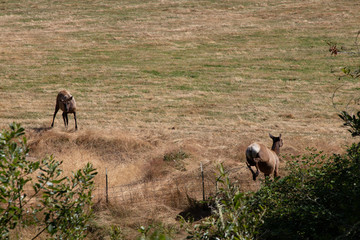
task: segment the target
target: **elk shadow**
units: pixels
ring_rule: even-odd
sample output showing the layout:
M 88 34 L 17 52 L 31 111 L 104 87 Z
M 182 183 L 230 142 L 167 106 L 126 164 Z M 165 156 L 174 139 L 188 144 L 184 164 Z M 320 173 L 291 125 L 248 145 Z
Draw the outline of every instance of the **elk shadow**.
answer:
M 32 128 L 30 129 L 37 133 L 40 133 L 48 131 L 52 129 L 51 127 L 39 127 L 35 128 Z

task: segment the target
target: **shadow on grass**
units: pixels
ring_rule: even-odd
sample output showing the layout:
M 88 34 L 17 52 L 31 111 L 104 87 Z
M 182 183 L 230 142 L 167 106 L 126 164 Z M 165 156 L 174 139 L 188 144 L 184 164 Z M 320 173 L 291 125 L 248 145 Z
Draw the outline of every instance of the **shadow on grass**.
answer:
M 39 133 L 47 131 L 53 129 L 50 127 L 40 127 L 36 128 L 32 128 L 30 129 L 37 133 Z
M 187 221 L 197 221 L 207 217 L 211 216 L 211 208 L 208 202 L 206 201 L 198 201 L 187 196 L 189 203 L 189 205 L 184 211 L 180 212 L 176 218 L 178 220 L 182 218 L 186 220 Z
M 33 131 L 37 133 L 41 133 L 54 129 L 51 127 L 36 127 L 34 128 L 29 128 Z M 73 133 L 78 131 L 75 129 L 64 129 L 64 132 Z

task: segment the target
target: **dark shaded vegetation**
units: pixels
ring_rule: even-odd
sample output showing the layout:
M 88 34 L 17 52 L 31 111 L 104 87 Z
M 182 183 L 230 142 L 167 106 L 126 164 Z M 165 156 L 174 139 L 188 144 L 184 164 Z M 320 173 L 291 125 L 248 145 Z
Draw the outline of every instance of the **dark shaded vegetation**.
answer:
M 360 239 L 360 142 L 348 147 L 346 154 L 328 156 L 313 149 L 309 149 L 309 154 L 294 157 L 288 166 L 289 175 L 280 179 L 271 180 L 266 179 L 260 190 L 255 193 L 241 193 L 237 184 L 231 183 L 222 166 L 220 168 L 220 175 L 218 179 L 219 189 L 217 193 L 211 200 L 215 202 L 211 216 L 188 230 L 190 239 L 337 239 Z
M 349 146 L 346 154 L 342 155 L 334 155 L 329 157 L 320 153 L 310 153 L 309 155 L 298 157 L 291 163 L 289 167 L 291 171 L 289 175 L 277 181 L 269 182 L 256 193 L 249 203 L 255 210 L 261 206 L 267 210 L 265 215 L 263 224 L 258 226 L 259 234 L 258 239 L 333 239 L 337 238 L 344 239 L 359 239 L 360 235 L 360 169 L 359 165 L 360 157 L 360 143 Z

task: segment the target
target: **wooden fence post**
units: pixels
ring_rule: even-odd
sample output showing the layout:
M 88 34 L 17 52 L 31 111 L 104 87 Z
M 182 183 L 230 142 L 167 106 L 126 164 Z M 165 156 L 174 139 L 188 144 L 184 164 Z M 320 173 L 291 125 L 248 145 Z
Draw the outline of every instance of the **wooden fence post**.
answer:
M 106 170 L 106 203 L 108 204 L 109 203 L 108 194 L 108 180 L 107 167 Z
M 204 202 L 205 200 L 205 192 L 204 179 L 204 175 L 202 161 L 200 164 L 201 170 L 202 184 L 203 199 Z

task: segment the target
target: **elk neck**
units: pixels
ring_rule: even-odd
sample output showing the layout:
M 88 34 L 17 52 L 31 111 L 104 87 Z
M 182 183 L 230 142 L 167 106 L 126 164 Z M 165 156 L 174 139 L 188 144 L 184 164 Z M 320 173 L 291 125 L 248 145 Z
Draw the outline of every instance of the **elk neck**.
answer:
M 271 150 L 274 151 L 278 156 L 280 153 L 280 141 L 276 141 L 278 142 L 273 142 L 273 144 Z

